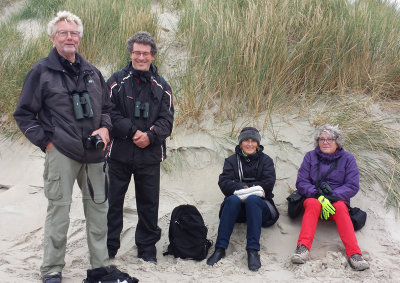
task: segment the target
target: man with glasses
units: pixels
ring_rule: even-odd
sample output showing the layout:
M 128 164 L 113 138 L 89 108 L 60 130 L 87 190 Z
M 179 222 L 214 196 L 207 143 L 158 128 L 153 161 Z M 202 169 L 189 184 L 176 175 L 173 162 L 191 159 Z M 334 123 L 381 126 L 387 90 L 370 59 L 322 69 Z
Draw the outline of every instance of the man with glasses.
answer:
M 172 102 L 172 93 L 169 84 L 158 74 L 156 66 L 151 62 L 155 59 L 157 48 L 153 37 L 147 32 L 140 31 L 127 40 L 127 47 L 131 60 L 126 67 L 112 75 L 107 82 L 110 88 L 111 99 L 114 104 L 111 116 L 113 125 L 111 146 L 108 155 L 110 184 L 108 222 L 108 238 L 107 242 L 109 257 L 114 259 L 120 246 L 120 237 L 123 226 L 123 209 L 125 196 L 132 176 L 134 175 L 136 204 L 138 216 L 138 223 L 136 227 L 135 238 L 138 257 L 148 262 L 157 263 L 157 253 L 155 244 L 160 240 L 161 230 L 158 226 L 158 217 L 160 182 L 160 164 L 166 157 L 166 145 L 165 140 L 171 133 L 173 124 L 174 110 Z
M 83 32 L 83 25 L 78 16 L 66 11 L 61 11 L 48 23 L 48 31 L 54 46 L 48 57 L 39 60 L 27 74 L 14 117 L 20 129 L 28 139 L 46 153 L 44 167 L 44 193 L 48 201 L 44 235 L 44 255 L 41 270 L 43 282 L 52 283 L 61 282 L 61 273 L 64 266 L 68 227 L 73 185 L 76 179 L 81 190 L 86 221 L 87 235 L 91 267 L 95 269 L 107 266 L 109 262 L 106 246 L 107 234 L 107 216 L 108 206 L 105 193 L 105 174 L 103 169 L 106 145 L 109 141 L 109 132 L 112 127 L 110 113 L 112 106 L 108 92 L 108 88 L 99 70 L 84 59 L 77 51 Z

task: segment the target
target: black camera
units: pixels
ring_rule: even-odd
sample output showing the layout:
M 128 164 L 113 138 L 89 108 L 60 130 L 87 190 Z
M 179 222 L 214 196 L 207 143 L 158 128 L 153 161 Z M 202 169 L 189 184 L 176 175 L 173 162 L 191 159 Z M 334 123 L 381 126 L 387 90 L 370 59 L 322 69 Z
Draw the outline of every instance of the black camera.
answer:
M 73 106 L 75 117 L 78 120 L 85 118 L 92 118 L 93 116 L 93 112 L 91 103 L 89 95 L 87 92 L 88 91 L 78 92 L 75 91 L 71 93 L 71 94 L 73 102 Z
M 134 116 L 138 118 L 142 115 L 140 114 L 143 113 L 142 116 L 144 118 L 148 118 L 149 114 L 149 103 L 147 102 L 141 103 L 140 101 L 136 101 L 135 106 Z
M 96 136 L 90 136 L 86 139 L 84 141 L 84 145 L 86 149 L 103 149 L 105 145 L 105 144 L 99 135 L 94 135 Z
M 320 187 L 320 189 L 323 195 L 330 195 L 332 191 L 332 189 L 328 183 L 323 183 Z

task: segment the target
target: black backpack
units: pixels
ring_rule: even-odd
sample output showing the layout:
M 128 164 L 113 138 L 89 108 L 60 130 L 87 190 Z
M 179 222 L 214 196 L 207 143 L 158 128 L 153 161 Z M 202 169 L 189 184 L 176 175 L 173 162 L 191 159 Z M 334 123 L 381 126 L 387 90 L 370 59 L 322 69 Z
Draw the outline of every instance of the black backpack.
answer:
M 202 260 L 206 258 L 209 249 L 212 245 L 211 241 L 207 239 L 207 234 L 208 230 L 205 224 L 202 216 L 196 207 L 192 205 L 181 205 L 174 208 L 172 212 L 169 228 L 169 239 L 170 243 L 168 246 L 168 250 L 162 255 L 174 255 L 175 258 Z
M 83 283 L 136 283 L 140 281 L 136 278 L 132 277 L 128 274 L 120 271 L 119 269 L 112 265 L 104 267 L 103 267 L 87 270 L 87 278 L 83 280 Z

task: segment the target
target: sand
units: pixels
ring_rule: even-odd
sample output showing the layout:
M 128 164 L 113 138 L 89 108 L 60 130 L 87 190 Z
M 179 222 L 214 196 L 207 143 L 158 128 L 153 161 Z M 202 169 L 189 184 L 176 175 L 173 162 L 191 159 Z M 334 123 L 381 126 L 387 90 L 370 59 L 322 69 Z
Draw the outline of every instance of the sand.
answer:
M 208 266 L 205 261 L 184 260 L 162 255 L 168 244 L 168 226 L 171 212 L 175 206 L 182 204 L 194 204 L 202 214 L 208 228 L 208 238 L 215 242 L 218 226 L 218 210 L 223 197 L 217 184 L 218 177 L 221 172 L 224 158 L 231 154 L 236 140 L 227 136 L 228 131 L 222 127 L 199 131 L 177 127 L 168 143 L 169 160 L 164 164 L 162 172 L 159 217 L 159 225 L 162 229 L 162 238 L 157 244 L 158 265 L 147 263 L 137 258 L 134 235 L 137 218 L 133 182 L 130 187 L 124 209 L 125 217 L 121 249 L 112 263 L 144 282 L 242 282 L 247 279 L 258 282 L 400 282 L 400 225 L 395 210 L 383 208 L 385 194 L 379 187 L 365 188 L 352 199 L 352 205 L 360 207 L 368 213 L 367 224 L 356 234 L 361 250 L 372 268 L 362 272 L 353 271 L 347 262 L 343 247 L 334 222 L 319 222 L 311 254 L 311 260 L 303 265 L 290 264 L 290 257 L 294 251 L 301 223 L 301 218 L 294 221 L 287 216 L 287 205 L 286 198 L 294 187 L 297 171 L 306 152 L 312 149 L 312 127 L 304 120 L 292 118 L 290 124 L 279 120 L 275 121 L 275 137 L 268 131 L 263 132 L 261 144 L 265 147 L 265 152 L 273 158 L 276 167 L 277 181 L 274 189 L 275 199 L 280 215 L 279 221 L 271 227 L 262 229 L 261 242 L 261 269 L 257 272 L 248 271 L 245 247 L 246 239 L 246 224 L 236 224 L 225 258 L 213 267 Z M 44 154 L 22 138 L 17 140 L 3 140 L 0 149 L 0 244 L 0 282 L 40 282 L 39 268 L 41 264 L 43 228 L 47 203 L 43 193 L 43 182 L 42 178 Z M 70 216 L 71 220 L 68 236 L 66 263 L 63 273 L 65 283 L 81 282 L 90 266 L 86 241 L 85 224 L 79 188 L 75 184 Z

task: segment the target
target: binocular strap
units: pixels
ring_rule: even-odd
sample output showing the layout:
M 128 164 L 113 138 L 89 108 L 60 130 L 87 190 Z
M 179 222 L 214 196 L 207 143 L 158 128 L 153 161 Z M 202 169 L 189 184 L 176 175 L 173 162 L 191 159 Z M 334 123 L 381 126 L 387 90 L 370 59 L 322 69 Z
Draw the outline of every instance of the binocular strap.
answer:
M 333 163 L 331 165 L 329 169 L 323 177 L 319 180 L 320 168 L 320 161 L 318 158 L 317 173 L 317 178 L 315 186 L 317 189 L 319 186 L 326 178 L 331 172 L 332 170 L 336 168 L 338 160 L 339 159 L 335 159 Z

